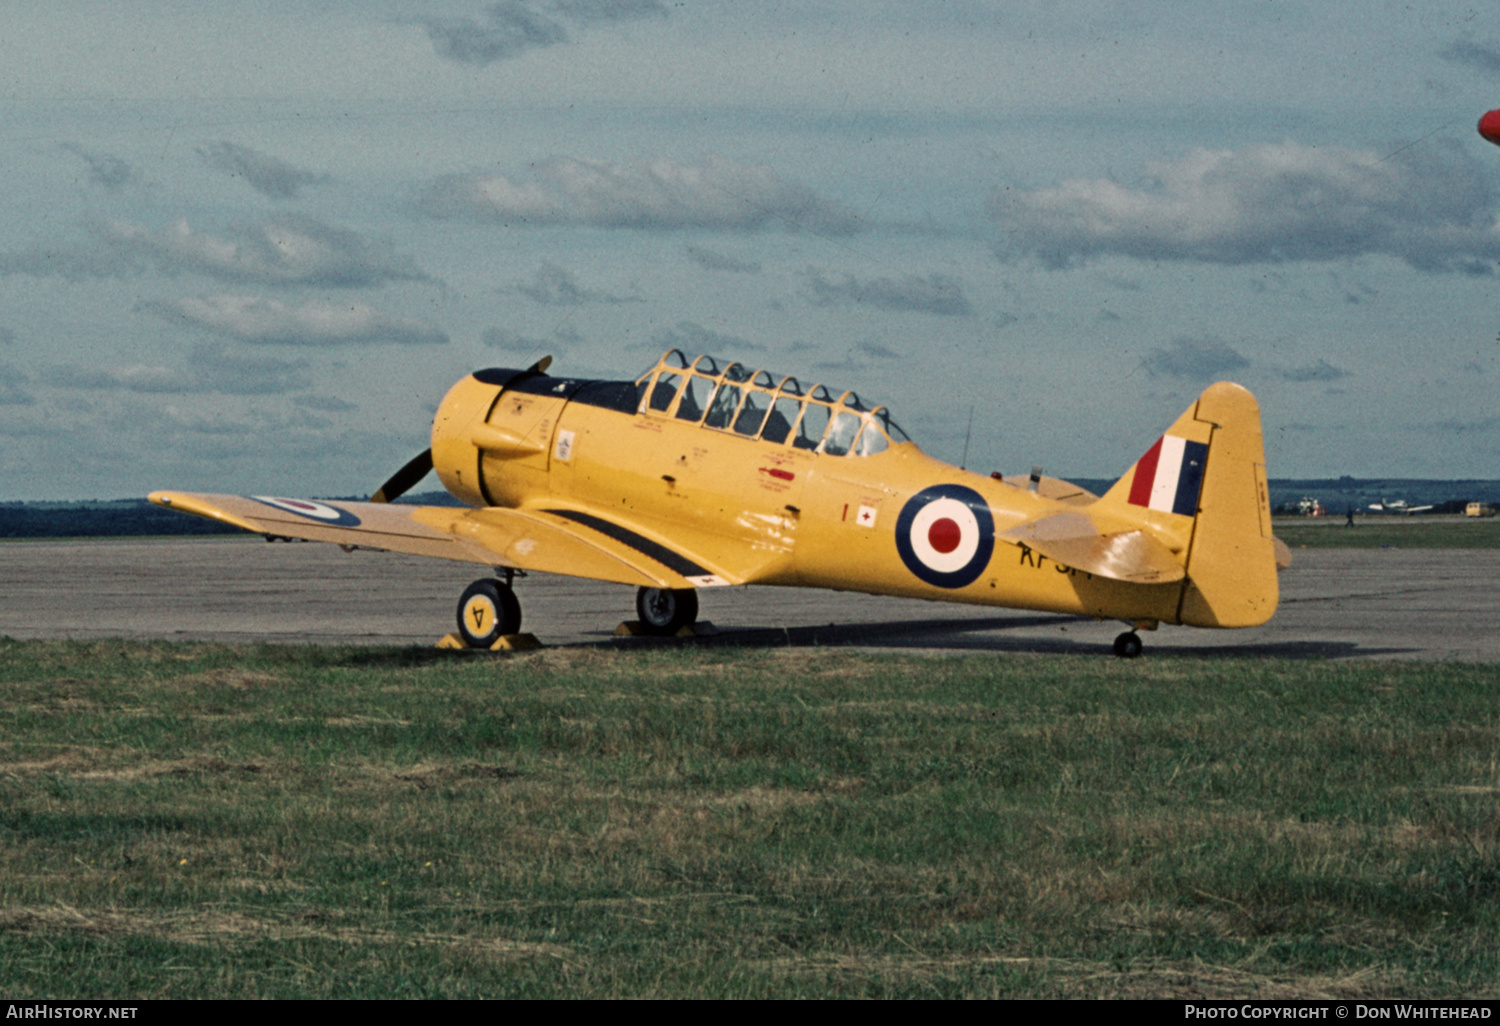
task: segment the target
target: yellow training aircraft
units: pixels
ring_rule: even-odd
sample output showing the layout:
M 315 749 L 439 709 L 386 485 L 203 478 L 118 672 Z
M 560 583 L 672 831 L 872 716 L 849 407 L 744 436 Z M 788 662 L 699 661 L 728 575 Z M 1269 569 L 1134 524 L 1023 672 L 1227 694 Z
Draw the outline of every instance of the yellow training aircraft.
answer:
M 673 634 L 696 620 L 698 588 L 750 584 L 812 587 L 1051 611 L 1127 621 L 1134 628 L 1115 639 L 1117 655 L 1139 655 L 1139 630 L 1164 623 L 1237 628 L 1264 623 L 1277 609 L 1277 566 L 1290 558 L 1272 533 L 1258 404 L 1235 383 L 1212 384 L 1101 498 L 1052 478 L 1017 483 L 964 471 L 925 455 L 884 409 L 857 396 L 704 355 L 691 362 L 674 349 L 635 381 L 595 381 L 548 376 L 550 357 L 529 368 L 477 370 L 450 389 L 433 422 L 431 447 L 404 467 L 366 503 L 156 492 L 151 501 L 257 532 L 487 564 L 505 577 L 475 581 L 458 605 L 459 632 L 470 647 L 492 647 L 521 628 L 520 606 L 510 586 L 516 572 L 554 573 L 635 585 L 640 622 L 648 633 Z M 469 509 L 388 504 L 432 470 Z

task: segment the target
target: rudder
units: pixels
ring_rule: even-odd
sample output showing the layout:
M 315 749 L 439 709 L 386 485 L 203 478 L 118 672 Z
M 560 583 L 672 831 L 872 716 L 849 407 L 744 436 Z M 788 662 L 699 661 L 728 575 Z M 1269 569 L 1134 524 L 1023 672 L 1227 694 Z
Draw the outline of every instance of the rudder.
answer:
M 1180 607 L 1180 623 L 1224 628 L 1256 626 L 1269 620 L 1278 606 L 1277 558 L 1273 539 L 1260 413 L 1254 395 L 1239 385 L 1223 382 L 1211 386 L 1199 398 L 1193 419 L 1210 427 L 1212 435 L 1187 562 L 1188 579 Z
M 1210 386 L 1198 399 L 1094 506 L 1098 513 L 1142 522 L 1185 563 L 1186 577 L 1178 607 L 1177 622 L 1199 626 L 1240 627 L 1262 624 L 1275 612 L 1278 600 L 1277 569 L 1270 514 L 1259 408 L 1250 392 L 1237 384 L 1222 382 Z

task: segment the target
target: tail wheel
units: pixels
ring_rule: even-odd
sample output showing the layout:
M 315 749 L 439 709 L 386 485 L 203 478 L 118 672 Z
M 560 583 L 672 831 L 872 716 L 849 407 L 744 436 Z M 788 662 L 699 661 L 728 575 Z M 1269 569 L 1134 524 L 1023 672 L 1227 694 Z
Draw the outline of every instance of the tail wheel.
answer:
M 1140 636 L 1132 631 L 1120 634 L 1114 641 L 1114 652 L 1117 657 L 1132 659 L 1141 655 L 1143 648 L 1143 644 Z
M 511 588 L 502 581 L 495 579 L 481 579 L 473 583 L 464 591 L 458 604 L 457 617 L 460 634 L 470 648 L 489 648 L 503 635 L 518 633 L 521 625 L 521 611 L 519 602 Z
M 647 634 L 659 636 L 675 635 L 681 628 L 695 622 L 698 614 L 698 602 L 696 591 L 692 589 L 677 590 L 653 588 L 640 588 L 637 593 L 636 604 L 639 620 Z

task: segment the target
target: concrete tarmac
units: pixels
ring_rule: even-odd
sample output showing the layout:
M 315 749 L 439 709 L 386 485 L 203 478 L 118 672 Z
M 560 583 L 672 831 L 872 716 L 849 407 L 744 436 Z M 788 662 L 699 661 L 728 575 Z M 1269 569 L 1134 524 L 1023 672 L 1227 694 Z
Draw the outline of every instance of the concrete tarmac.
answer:
M 430 645 L 455 628 L 456 599 L 469 581 L 488 575 L 483 566 L 307 543 L 270 543 L 248 536 L 173 540 L 73 540 L 0 543 L 0 636 L 19 638 L 123 638 L 285 643 Z M 1281 575 L 1281 606 L 1268 625 L 1244 630 L 1220 631 L 1168 626 L 1143 635 L 1146 653 L 1485 662 L 1500 662 L 1500 550 L 1411 550 L 1406 549 L 1297 549 L 1293 566 Z M 1048 614 L 803 589 L 724 588 L 701 590 L 701 617 L 717 626 L 720 641 L 768 646 L 805 645 L 943 651 L 1108 653 L 1121 624 Z M 614 639 L 614 626 L 635 616 L 633 588 L 538 574 L 517 582 L 525 629 L 548 645 L 661 644 L 651 639 Z

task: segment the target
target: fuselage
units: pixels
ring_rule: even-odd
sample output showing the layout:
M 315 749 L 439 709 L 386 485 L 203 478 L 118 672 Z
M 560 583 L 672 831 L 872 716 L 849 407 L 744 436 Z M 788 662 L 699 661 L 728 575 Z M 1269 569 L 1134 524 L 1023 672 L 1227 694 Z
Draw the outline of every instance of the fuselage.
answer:
M 684 552 L 709 572 L 702 583 L 736 582 L 826 588 L 1137 620 L 1178 621 L 1183 582 L 1141 585 L 1071 569 L 999 534 L 1042 516 L 1077 508 L 1012 484 L 959 469 L 924 454 L 881 409 L 857 397 L 703 357 L 691 363 L 673 350 L 635 382 L 585 381 L 507 370 L 478 371 L 450 389 L 433 423 L 433 464 L 447 489 L 470 506 L 541 510 L 570 516 L 587 528 L 643 540 L 668 555 Z

